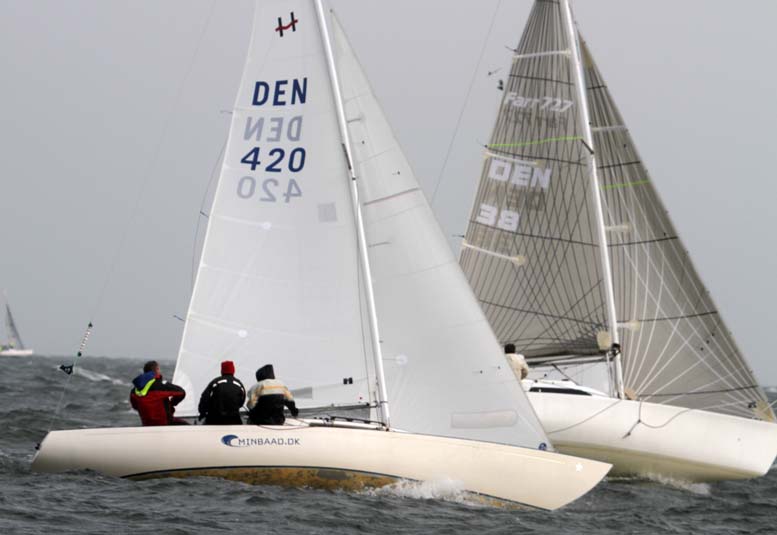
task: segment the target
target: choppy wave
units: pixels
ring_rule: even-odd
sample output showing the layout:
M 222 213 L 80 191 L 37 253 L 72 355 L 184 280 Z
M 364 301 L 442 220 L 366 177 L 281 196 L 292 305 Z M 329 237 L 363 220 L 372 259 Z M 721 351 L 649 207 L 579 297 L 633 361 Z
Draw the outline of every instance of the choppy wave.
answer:
M 777 508 L 777 470 L 755 480 L 705 484 L 688 483 L 657 477 L 650 480 L 609 478 L 575 503 L 556 512 L 488 507 L 477 496 L 464 492 L 458 482 L 450 480 L 419 482 L 404 481 L 379 489 L 357 493 L 257 486 L 211 478 L 126 481 L 86 471 L 55 475 L 30 473 L 29 468 L 35 446 L 51 427 L 57 429 L 96 426 L 137 425 L 137 415 L 128 410 L 129 381 L 139 372 L 143 359 L 82 359 L 76 373 L 69 377 L 56 369 L 60 359 L 34 357 L 17 366 L 8 366 L 0 378 L 0 421 L 4 425 L 0 434 L 0 533 L 116 533 L 160 531 L 179 534 L 256 531 L 266 533 L 327 533 L 350 534 L 377 533 L 479 533 L 640 534 L 713 532 L 717 533 L 774 532 L 774 512 Z M 58 414 L 56 408 L 65 384 L 67 389 Z M 515 481 L 516 485 L 532 485 L 532 481 Z
M 120 385 L 124 386 L 128 385 L 128 381 L 120 379 L 113 378 L 105 374 L 94 371 L 81 367 L 77 367 L 73 370 L 74 374 L 95 382 L 104 381 L 110 382 L 115 385 Z
M 617 476 L 607 478 L 611 481 L 630 482 L 649 482 L 658 483 L 664 486 L 688 492 L 700 496 L 710 496 L 712 491 L 711 483 L 704 483 L 692 482 L 674 478 L 660 474 L 646 474 L 638 477 L 624 476 Z
M 363 494 L 374 496 L 392 496 L 402 498 L 425 500 L 438 500 L 471 505 L 480 505 L 484 502 L 476 496 L 465 491 L 462 483 L 451 479 L 439 479 L 441 480 L 421 481 L 402 480 L 393 484 L 378 488 L 365 490 Z

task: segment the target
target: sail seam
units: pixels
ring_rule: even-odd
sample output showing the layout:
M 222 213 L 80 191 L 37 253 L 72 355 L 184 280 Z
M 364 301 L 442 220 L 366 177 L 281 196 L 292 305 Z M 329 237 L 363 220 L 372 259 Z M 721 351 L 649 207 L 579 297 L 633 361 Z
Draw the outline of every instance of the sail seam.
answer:
M 600 166 L 598 166 L 598 169 L 604 169 L 613 168 L 621 166 L 626 166 L 637 165 L 643 163 L 640 161 L 632 161 L 630 162 L 625 162 L 606 165 Z
M 525 75 L 515 74 L 510 74 L 508 78 L 514 78 L 518 79 L 531 80 L 541 81 L 545 82 L 561 84 L 569 86 L 574 85 L 570 82 L 566 82 L 566 81 L 543 77 L 538 77 Z
M 382 197 L 368 201 L 363 203 L 362 206 L 367 206 L 388 200 L 402 196 L 413 192 L 420 191 L 420 187 L 415 187 L 406 190 Z
M 597 133 L 604 133 L 614 131 L 628 131 L 628 127 L 625 125 L 610 125 L 606 126 L 592 126 L 591 128 L 592 132 Z
M 515 231 L 511 231 L 500 229 L 500 231 L 516 236 L 546 240 L 586 246 L 594 247 L 598 247 L 598 245 L 594 243 L 580 241 L 557 237 L 534 235 L 536 234 L 523 233 Z M 489 226 L 472 219 L 470 223 L 487 227 Z
M 537 145 L 554 142 L 561 141 L 571 141 L 580 140 L 584 139 L 580 136 L 558 136 L 560 137 L 555 137 L 543 139 L 524 142 L 516 143 L 491 144 L 487 145 L 488 148 L 501 147 L 516 147 Z
M 642 322 L 667 321 L 699 317 L 713 315 L 718 314 L 718 310 L 713 310 L 715 311 L 710 311 L 692 314 L 682 315 L 667 317 L 643 318 L 636 320 Z
M 620 247 L 638 245 L 676 240 L 680 239 L 677 235 L 668 237 L 652 239 L 638 241 L 615 243 L 608 243 L 609 247 Z
M 550 51 L 534 53 L 522 54 L 517 54 L 513 56 L 513 59 L 527 59 L 534 58 L 552 56 L 559 55 L 570 56 L 570 50 L 556 50 L 554 51 Z
M 700 395 L 722 393 L 728 393 L 755 389 L 759 389 L 760 385 L 745 385 L 745 386 L 723 389 L 699 391 L 693 391 L 678 393 L 673 393 L 661 394 L 657 393 L 653 394 L 639 394 L 640 398 L 655 397 L 668 397 L 673 396 L 677 397 L 691 395 Z
M 549 157 L 543 156 L 542 160 L 546 162 L 553 162 L 571 165 L 576 165 L 580 166 L 584 165 L 580 161 Z M 517 159 L 527 160 L 528 158 L 520 154 L 516 154 L 508 151 L 501 151 L 500 152 L 498 148 L 494 150 L 497 151 L 499 156 L 503 155 L 507 155 Z
M 511 310 L 528 314 L 533 314 L 558 320 L 564 320 L 587 325 L 594 325 L 594 322 L 581 320 L 565 316 L 550 314 L 516 307 L 492 302 L 480 299 L 480 302 L 487 305 L 494 306 L 499 308 Z

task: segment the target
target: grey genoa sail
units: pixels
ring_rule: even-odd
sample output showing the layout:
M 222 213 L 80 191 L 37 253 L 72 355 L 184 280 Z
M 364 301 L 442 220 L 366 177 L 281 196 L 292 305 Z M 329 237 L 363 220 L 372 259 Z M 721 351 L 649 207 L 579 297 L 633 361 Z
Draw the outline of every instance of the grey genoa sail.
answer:
M 8 347 L 15 349 L 24 350 L 25 347 L 22 341 L 15 323 L 9 306 L 6 303 L 6 313 L 5 322 L 8 339 Z
M 690 258 L 669 218 L 610 93 L 586 45 L 582 43 L 594 145 L 598 159 L 609 246 L 624 359 L 624 381 L 638 397 L 647 401 L 711 410 L 735 415 L 773 420 L 774 416 L 766 398 L 694 267 Z
M 580 41 L 593 147 L 591 153 L 583 142 L 583 123 L 574 109 L 581 104 L 575 98 L 573 57 L 564 32 L 562 6 L 555 2 L 537 1 L 515 55 L 494 131 L 487 149 L 479 187 L 459 260 L 501 343 L 514 343 L 529 359 L 546 356 L 603 354 L 611 344 L 606 306 L 606 281 L 598 256 L 601 249 L 587 164 L 595 154 L 613 289 L 626 393 L 637 399 L 766 420 L 775 419 L 765 397 L 694 268 L 652 184 L 625 125 L 584 42 Z

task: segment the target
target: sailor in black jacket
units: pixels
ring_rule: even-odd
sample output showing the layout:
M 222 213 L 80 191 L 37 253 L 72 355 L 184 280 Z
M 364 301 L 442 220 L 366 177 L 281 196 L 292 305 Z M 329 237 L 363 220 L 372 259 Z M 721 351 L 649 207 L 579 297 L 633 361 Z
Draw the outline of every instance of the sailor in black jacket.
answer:
M 233 361 L 222 361 L 221 366 L 221 376 L 216 378 L 206 387 L 201 396 L 198 409 L 200 419 L 205 419 L 205 425 L 241 425 L 242 421 L 239 412 L 245 402 L 246 394 L 245 389 L 240 380 L 234 377 L 235 369 Z

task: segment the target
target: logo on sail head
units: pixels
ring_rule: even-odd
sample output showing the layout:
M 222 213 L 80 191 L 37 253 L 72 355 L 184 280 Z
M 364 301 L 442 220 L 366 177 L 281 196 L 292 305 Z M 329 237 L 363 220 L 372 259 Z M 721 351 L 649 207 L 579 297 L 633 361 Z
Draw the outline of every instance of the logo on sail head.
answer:
M 277 17 L 278 25 L 275 29 L 276 32 L 278 32 L 280 37 L 284 37 L 284 31 L 290 29 L 294 32 L 296 32 L 296 24 L 300 21 L 295 18 L 293 11 L 289 13 L 291 21 L 287 24 L 283 23 L 282 17 Z
M 263 438 L 241 438 L 238 436 L 233 434 L 229 434 L 221 437 L 220 441 L 225 445 L 231 447 L 271 446 L 300 446 L 300 438 L 277 438 L 273 437 Z

